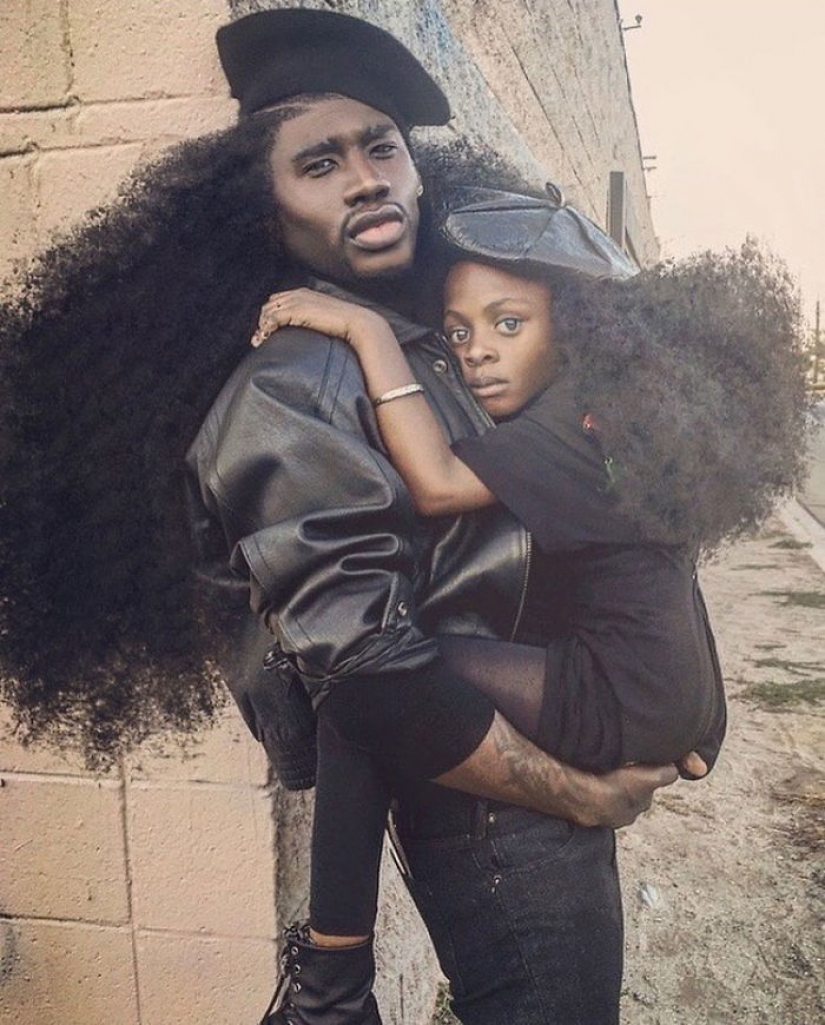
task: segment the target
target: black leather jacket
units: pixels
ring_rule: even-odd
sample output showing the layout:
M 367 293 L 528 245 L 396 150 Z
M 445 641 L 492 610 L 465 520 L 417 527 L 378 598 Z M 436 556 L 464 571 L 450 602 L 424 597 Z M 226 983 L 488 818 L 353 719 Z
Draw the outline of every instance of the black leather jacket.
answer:
M 289 328 L 248 355 L 222 390 L 190 450 L 188 460 L 207 508 L 220 521 L 230 547 L 232 569 L 249 581 L 252 609 L 263 617 L 318 704 L 334 681 L 350 676 L 422 667 L 436 656 L 436 631 L 512 638 L 524 602 L 529 559 L 529 535 L 500 504 L 466 516 L 424 520 L 416 517 L 405 487 L 387 458 L 356 356 L 346 344 L 313 331 Z M 452 355 L 438 335 L 382 308 L 450 438 L 485 431 L 491 423 L 466 390 Z M 313 282 L 314 288 L 352 299 L 334 286 Z

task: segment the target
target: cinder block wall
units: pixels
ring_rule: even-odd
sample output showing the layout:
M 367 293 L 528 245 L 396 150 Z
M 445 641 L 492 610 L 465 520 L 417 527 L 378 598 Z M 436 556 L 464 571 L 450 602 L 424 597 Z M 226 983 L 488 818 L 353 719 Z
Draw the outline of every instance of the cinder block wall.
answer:
M 137 752 L 105 777 L 90 776 L 72 755 L 19 747 L 5 718 L 0 743 L 0 1024 L 75 1025 L 177 1025 L 201 1020 L 219 1025 L 258 1021 L 276 974 L 276 938 L 280 925 L 305 912 L 309 799 L 269 785 L 265 758 L 230 709 L 186 754 L 174 746 Z M 0 6 L 0 278 L 12 279 L 19 262 L 48 243 L 49 236 L 113 195 L 119 181 L 132 167 L 174 141 L 224 127 L 233 117 L 212 42 L 218 24 L 268 4 L 227 0 L 4 0 Z M 624 171 L 627 183 L 627 231 L 641 260 L 654 260 L 657 252 L 645 191 L 615 0 L 345 0 L 332 6 L 380 23 L 405 41 L 428 65 L 450 94 L 456 116 L 447 132 L 463 132 L 505 152 L 539 183 L 551 178 L 595 220 L 605 224 L 610 171 Z M 388 1024 L 421 1025 L 430 1018 L 437 972 L 425 939 L 394 872 L 388 868 L 379 950 L 380 998 Z

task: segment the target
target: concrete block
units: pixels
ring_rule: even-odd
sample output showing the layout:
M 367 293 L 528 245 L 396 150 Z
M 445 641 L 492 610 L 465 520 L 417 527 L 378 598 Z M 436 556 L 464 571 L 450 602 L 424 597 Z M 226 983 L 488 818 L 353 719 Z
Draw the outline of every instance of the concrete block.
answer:
M 250 787 L 264 786 L 268 783 L 269 765 L 263 748 L 252 736 L 233 703 L 220 713 L 213 727 L 198 732 L 183 749 L 163 740 L 148 743 L 129 756 L 126 763 L 128 778 L 150 780 L 205 781 L 227 783 L 240 783 Z
M 143 152 L 139 144 L 58 151 L 41 154 L 35 165 L 34 176 L 37 197 L 36 223 L 41 239 L 45 240 L 49 233 L 65 228 L 78 219 L 88 210 L 113 198 L 121 181 L 133 168 Z
M 116 1022 L 120 1025 L 139 1025 L 130 930 L 96 927 L 79 924 L 20 920 L 0 920 L 0 1025 L 102 1025 Z
M 105 145 L 136 141 L 148 141 L 169 143 L 218 131 L 234 123 L 236 116 L 236 103 L 225 96 L 197 96 L 193 97 L 120 102 L 109 104 L 89 104 L 78 111 L 75 127 L 76 136 L 87 145 Z
M 269 796 L 264 789 L 203 784 L 175 785 L 132 783 L 127 790 L 127 813 L 134 923 L 140 928 L 212 933 L 220 935 L 270 938 L 275 935 L 274 845 Z
M 278 978 L 277 951 L 275 941 L 165 935 L 140 931 L 135 939 L 142 1020 L 149 1025 L 180 1025 L 184 1023 L 207 1022 L 211 1025 L 235 1025 L 239 1022 L 258 1022 L 268 1003 Z
M 575 3 L 570 0 L 548 0 L 547 4 L 527 6 L 515 0 L 480 0 L 471 6 L 459 0 L 441 0 L 440 7 L 447 18 L 454 38 L 452 62 L 443 75 L 460 131 L 489 144 L 538 184 L 549 178 L 561 186 L 567 198 L 599 224 L 604 224 L 609 171 L 624 170 L 628 177 L 635 243 L 643 262 L 653 262 L 658 256 L 639 156 L 638 139 L 616 10 L 612 3 Z M 476 87 L 468 88 L 472 75 L 462 49 L 477 69 L 489 93 L 486 97 Z
M 566 74 L 566 46 L 562 41 L 563 27 L 570 17 L 569 11 L 559 11 L 554 3 L 546 14 L 537 9 L 526 15 L 521 6 L 504 1 L 506 12 L 499 6 L 486 3 L 469 9 L 458 0 L 445 0 L 444 6 L 456 31 L 498 102 L 529 146 L 535 160 L 541 163 L 545 178 L 555 181 L 569 197 L 574 192 L 583 193 L 580 142 L 571 117 L 576 100 L 570 95 L 578 84 Z
M 37 228 L 32 218 L 35 196 L 33 177 L 33 162 L 31 158 L 20 157 L 0 159 L 0 282 L 10 277 L 13 273 L 17 262 L 33 254 L 38 247 Z
M 275 860 L 278 925 L 279 930 L 294 922 L 308 917 L 310 857 L 310 843 L 314 805 L 314 791 L 291 792 L 278 788 L 273 791 L 273 815 L 275 822 L 275 838 L 277 845 L 277 856 Z
M 0 792 L 0 810 L 3 826 L 0 835 L 0 907 L 6 915 L 67 919 L 118 924 L 127 921 L 128 907 L 121 787 L 117 782 L 5 774 Z
M 30 153 L 45 148 L 53 148 L 73 144 L 76 105 L 59 109 L 0 112 L 0 157 Z
M 24 746 L 16 740 L 13 731 L 13 722 L 10 710 L 0 705 L 0 772 L 33 773 L 61 775 L 76 775 L 92 779 L 100 776 L 87 771 L 80 756 L 70 751 L 60 751 L 46 743 L 41 743 Z M 117 777 L 117 771 L 114 767 L 105 776 L 112 779 Z
M 482 143 L 493 152 L 502 154 L 509 164 L 520 168 L 527 180 L 539 185 L 547 178 L 547 172 L 528 147 L 519 120 L 515 120 L 504 106 L 476 53 L 472 40 L 476 19 L 484 16 L 482 6 L 461 4 L 458 0 L 440 0 L 439 4 L 428 4 L 422 9 L 416 9 L 410 36 L 404 36 L 407 42 L 412 43 L 447 93 L 454 117 L 446 129 L 425 133 L 437 141 L 451 135 L 459 135 L 474 143 Z M 520 117 L 531 108 L 536 109 L 535 98 L 526 91 L 518 108 Z M 505 89 L 517 88 L 519 74 L 507 81 Z M 479 54 L 484 52 L 484 44 L 477 43 Z
M 53 106 L 66 103 L 70 82 L 70 61 L 64 26 L 64 5 L 50 0 L 28 0 L 24 3 L 7 2 L 0 5 L 0 110 Z
M 74 77 L 73 90 L 82 102 L 165 96 L 182 96 L 206 94 L 227 95 L 228 90 L 220 68 L 214 41 L 215 30 L 229 19 L 226 0 L 165 0 L 163 4 L 147 3 L 142 0 L 73 0 L 69 6 L 69 24 L 73 58 Z
M 120 145 L 133 142 L 148 143 L 152 145 L 167 144 L 221 130 L 235 122 L 235 103 L 225 98 L 208 96 L 177 99 L 130 101 L 108 104 L 73 105 L 59 110 L 52 110 L 0 113 L 0 156 L 26 154 L 34 151 Z
M 154 148 L 170 145 L 182 139 L 210 134 L 234 123 L 236 114 L 234 101 L 217 96 L 195 96 L 182 99 L 158 99 L 125 101 L 119 104 L 94 104 L 84 107 L 76 104 L 58 111 L 34 111 L 0 114 L 0 157 L 14 156 L 47 150 L 70 150 L 106 146 L 115 147 L 131 142 L 140 142 Z

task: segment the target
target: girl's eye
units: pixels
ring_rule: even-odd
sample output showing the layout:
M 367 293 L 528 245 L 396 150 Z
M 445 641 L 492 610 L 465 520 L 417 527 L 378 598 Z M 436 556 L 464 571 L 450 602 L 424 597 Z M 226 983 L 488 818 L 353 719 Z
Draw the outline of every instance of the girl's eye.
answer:
M 496 327 L 501 333 L 507 335 L 512 335 L 518 332 L 523 322 L 519 317 L 505 317 L 496 322 Z
M 450 344 L 454 346 L 458 346 L 467 342 L 469 338 L 469 330 L 464 327 L 454 327 L 445 331 L 445 336 Z

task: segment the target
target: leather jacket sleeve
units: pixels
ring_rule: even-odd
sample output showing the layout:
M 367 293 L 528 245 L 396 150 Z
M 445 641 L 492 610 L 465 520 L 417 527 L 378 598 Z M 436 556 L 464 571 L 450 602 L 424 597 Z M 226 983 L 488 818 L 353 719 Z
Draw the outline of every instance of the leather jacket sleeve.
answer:
M 281 329 L 276 338 L 250 353 L 224 388 L 189 453 L 188 461 L 197 476 L 203 501 L 220 522 L 232 549 L 232 569 L 249 580 L 252 609 L 263 616 L 286 654 L 292 657 L 308 688 L 318 697 L 333 680 L 359 674 L 415 669 L 429 663 L 437 654 L 436 644 L 417 625 L 414 577 L 417 560 L 413 507 L 402 482 L 380 448 L 380 437 L 355 357 L 344 343 L 304 329 Z

